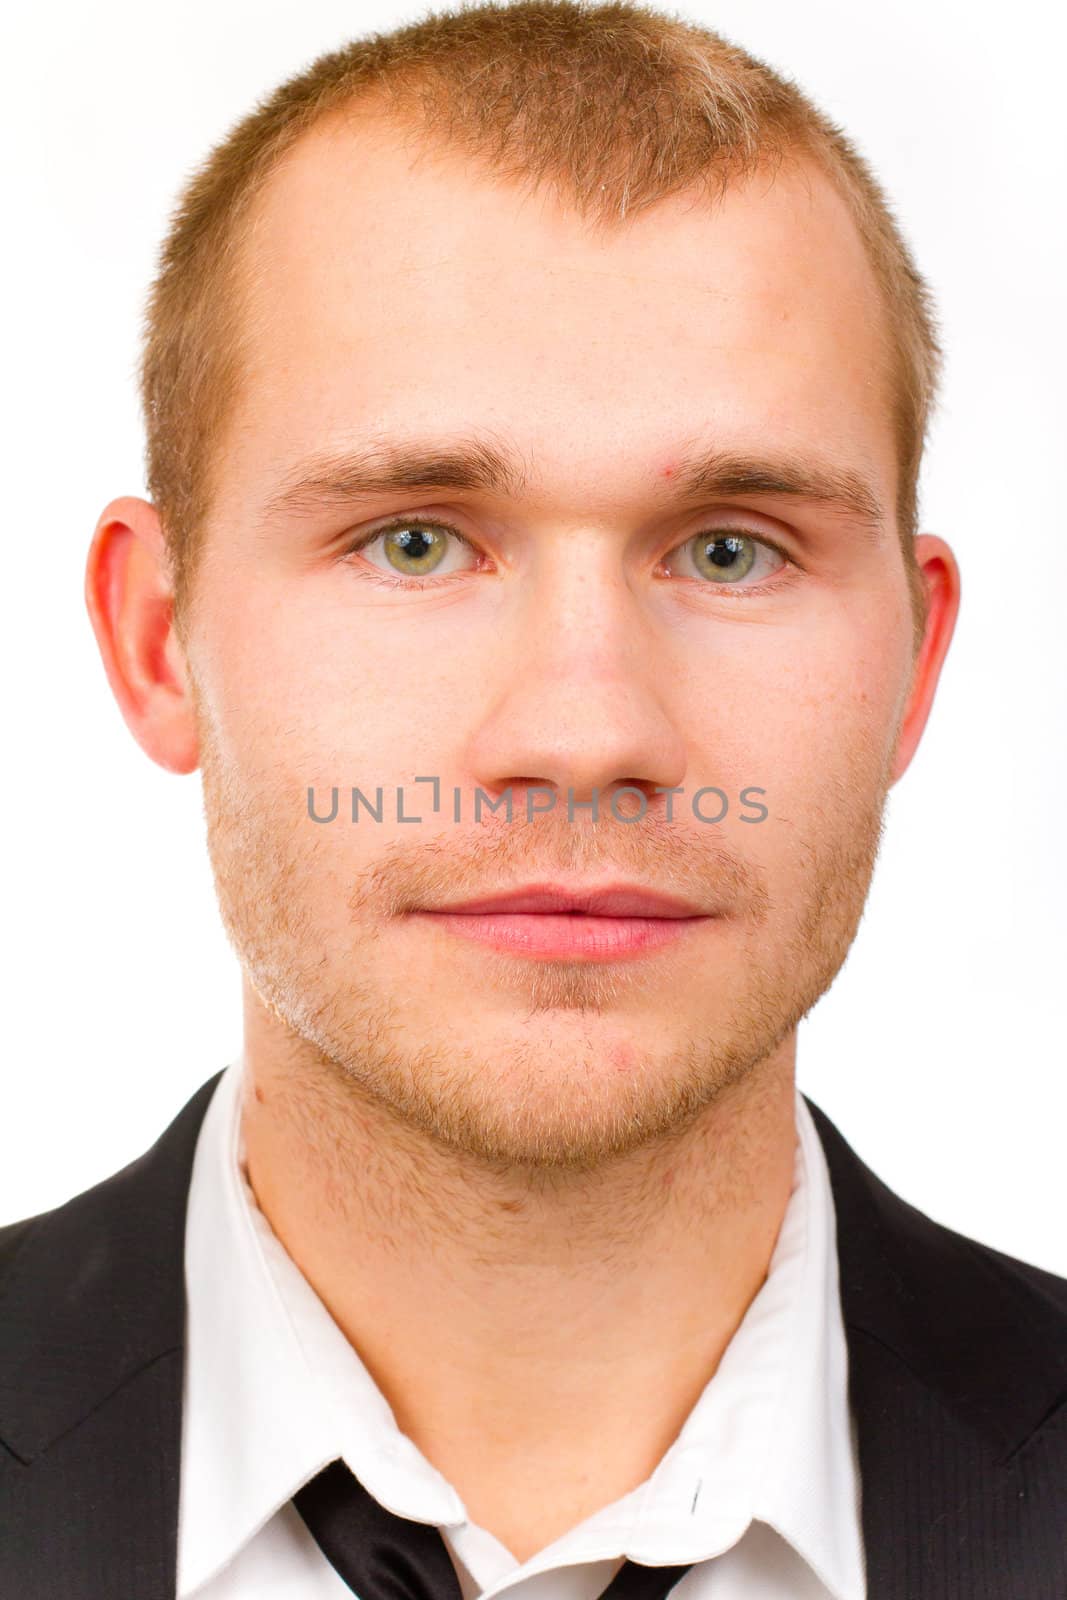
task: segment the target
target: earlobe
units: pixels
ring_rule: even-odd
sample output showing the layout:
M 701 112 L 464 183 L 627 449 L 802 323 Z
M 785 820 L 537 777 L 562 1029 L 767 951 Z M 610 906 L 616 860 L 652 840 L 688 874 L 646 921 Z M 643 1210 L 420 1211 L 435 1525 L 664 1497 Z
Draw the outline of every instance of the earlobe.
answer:
M 903 775 L 914 756 L 931 710 L 942 666 L 952 639 L 960 602 L 961 586 L 959 568 L 952 550 L 945 541 L 933 535 L 923 534 L 915 540 L 915 557 L 921 572 L 926 599 L 926 621 L 922 642 L 914 663 L 908 696 L 902 720 L 890 782 L 894 783 Z
M 173 625 L 173 599 L 163 531 L 156 509 L 144 499 L 125 497 L 112 501 L 100 516 L 88 553 L 85 578 L 85 599 L 107 677 L 126 723 L 146 754 L 167 770 L 183 774 L 195 770 L 199 760 L 196 720 L 184 652 Z

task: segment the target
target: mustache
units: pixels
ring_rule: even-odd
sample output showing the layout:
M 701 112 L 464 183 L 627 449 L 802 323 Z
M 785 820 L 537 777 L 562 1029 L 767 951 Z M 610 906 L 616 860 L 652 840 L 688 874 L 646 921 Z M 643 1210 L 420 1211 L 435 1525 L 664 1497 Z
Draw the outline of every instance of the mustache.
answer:
M 587 820 L 580 826 L 553 826 L 548 813 L 532 822 L 508 822 L 498 817 L 427 839 L 391 841 L 350 891 L 347 908 L 356 916 L 370 910 L 390 917 L 462 898 L 473 899 L 534 881 L 623 879 L 654 891 L 681 896 L 709 914 L 728 914 L 742 908 L 758 922 L 766 917 L 770 902 L 762 870 L 713 830 L 698 832 L 662 818 L 646 825 Z

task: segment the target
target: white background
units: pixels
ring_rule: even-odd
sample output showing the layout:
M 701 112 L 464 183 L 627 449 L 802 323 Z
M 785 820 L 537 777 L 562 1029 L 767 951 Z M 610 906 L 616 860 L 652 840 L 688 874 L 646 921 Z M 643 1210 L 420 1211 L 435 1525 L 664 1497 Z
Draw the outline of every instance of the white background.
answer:
M 855 139 L 882 179 L 937 298 L 948 356 L 943 400 L 923 474 L 923 527 L 949 539 L 963 565 L 965 602 L 924 745 L 890 801 L 888 834 L 861 932 L 841 977 L 800 1031 L 799 1080 L 885 1181 L 942 1222 L 1067 1276 L 1067 1089 L 1060 1006 L 1066 961 L 1064 816 L 1067 565 L 1064 484 L 1065 269 L 1062 20 L 1037 0 L 993 8 L 954 0 L 899 0 L 892 8 L 822 0 L 691 0 L 682 9 L 793 76 Z M 239 972 L 218 920 L 204 840 L 199 775 L 170 776 L 140 752 L 110 695 L 83 603 L 84 558 L 98 514 L 113 495 L 144 492 L 134 376 L 141 310 L 169 210 L 182 179 L 253 101 L 325 49 L 421 15 L 422 8 L 306 0 L 187 0 L 180 6 L 68 3 L 8 10 L 2 38 L 5 249 L 0 256 L 4 333 L 4 619 L 7 1040 L 0 1123 L 0 1222 L 56 1204 L 141 1153 L 196 1087 L 240 1051 Z

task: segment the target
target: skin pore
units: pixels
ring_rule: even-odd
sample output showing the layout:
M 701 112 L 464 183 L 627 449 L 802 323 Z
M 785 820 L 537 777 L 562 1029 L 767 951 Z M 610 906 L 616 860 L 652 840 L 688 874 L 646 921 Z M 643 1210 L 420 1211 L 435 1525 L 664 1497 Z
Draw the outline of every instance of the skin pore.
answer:
M 256 204 L 245 373 L 183 643 L 174 625 L 160 520 L 148 502 L 125 496 L 104 509 L 90 550 L 86 596 L 112 687 L 136 739 L 166 769 L 200 770 L 220 910 L 243 967 L 248 1175 L 265 1216 L 373 1374 L 402 1428 L 461 1494 L 469 1514 L 522 1560 L 647 1478 L 679 1432 L 765 1276 L 793 1181 L 795 1027 L 841 967 L 867 896 L 888 788 L 907 768 L 926 721 L 958 608 L 959 571 L 945 542 L 924 533 L 915 547 L 927 596 L 926 634 L 915 656 L 906 570 L 893 515 L 896 481 L 878 293 L 846 206 L 816 170 L 786 165 L 709 202 L 687 195 L 598 236 L 550 197 L 517 190 L 369 115 L 331 119 L 295 146 Z M 606 962 L 523 958 L 472 945 L 416 909 L 542 881 L 634 884 L 684 895 L 713 916 L 652 954 Z M 486 440 L 526 476 L 521 488 L 423 487 L 277 502 L 308 462 L 388 445 Z M 702 449 L 861 476 L 884 511 L 880 529 L 835 505 L 791 494 L 682 491 L 684 457 Z M 441 566 L 415 584 L 378 542 L 349 548 L 400 512 L 447 543 Z M 726 585 L 693 559 L 695 537 L 712 529 L 757 541 L 753 575 Z M 349 788 L 399 787 L 422 823 L 349 821 Z M 721 824 L 699 822 L 689 798 L 707 784 L 731 797 Z M 645 816 L 622 825 L 607 804 L 623 784 L 643 791 Z M 476 787 L 495 797 L 511 787 L 515 820 L 472 811 Z M 766 821 L 745 824 L 736 797 L 747 784 L 765 789 Z M 524 821 L 529 785 L 558 794 L 556 810 Z M 322 810 L 337 785 L 341 810 L 330 826 L 308 819 L 308 786 Z M 444 802 L 436 815 L 418 775 L 438 775 Z M 566 794 L 601 803 L 567 818 Z

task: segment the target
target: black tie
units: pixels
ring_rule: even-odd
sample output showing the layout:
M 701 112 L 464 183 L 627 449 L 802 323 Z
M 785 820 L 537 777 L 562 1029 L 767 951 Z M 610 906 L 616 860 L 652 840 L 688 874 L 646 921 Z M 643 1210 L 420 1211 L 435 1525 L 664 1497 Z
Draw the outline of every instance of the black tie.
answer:
M 367 1491 L 340 1458 L 322 1470 L 296 1493 L 292 1501 L 328 1560 L 359 1600 L 462 1600 L 462 1593 L 451 1557 L 438 1528 L 389 1512 Z M 650 1567 L 625 1561 L 601 1596 L 601 1600 L 662 1600 L 692 1564 Z

